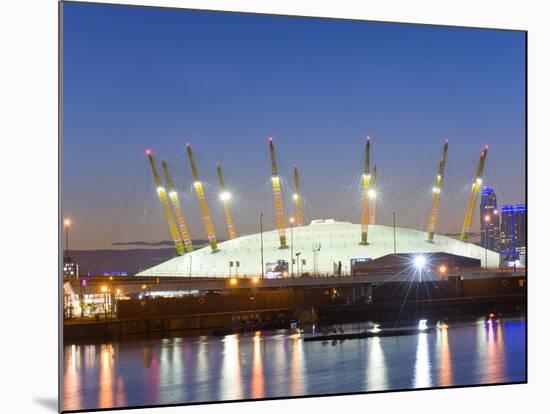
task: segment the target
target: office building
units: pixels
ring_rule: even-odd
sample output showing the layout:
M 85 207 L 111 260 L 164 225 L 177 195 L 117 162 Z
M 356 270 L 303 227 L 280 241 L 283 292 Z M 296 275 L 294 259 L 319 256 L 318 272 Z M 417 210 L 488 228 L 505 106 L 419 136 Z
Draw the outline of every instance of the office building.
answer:
M 482 191 L 480 209 L 480 224 L 481 246 L 493 251 L 499 251 L 501 234 L 500 233 L 500 220 L 496 195 L 493 188 L 489 187 L 484 187 Z

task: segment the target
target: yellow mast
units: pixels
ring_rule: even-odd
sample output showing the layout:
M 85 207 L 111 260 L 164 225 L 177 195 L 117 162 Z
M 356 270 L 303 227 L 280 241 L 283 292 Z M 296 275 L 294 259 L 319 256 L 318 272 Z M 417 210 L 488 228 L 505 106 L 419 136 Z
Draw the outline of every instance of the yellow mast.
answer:
M 172 203 L 175 212 L 176 218 L 177 223 L 182 237 L 186 252 L 190 252 L 194 250 L 193 249 L 192 242 L 189 233 L 181 207 L 179 197 L 174 185 L 169 171 L 167 162 L 163 159 L 161 163 L 163 169 L 169 192 L 168 195 Z
M 433 188 L 433 199 L 431 212 L 429 221 L 428 226 L 428 241 L 433 242 L 439 212 L 441 193 L 443 182 L 448 146 L 448 140 L 445 141 L 443 148 L 443 153 L 442 158 L 439 163 L 438 172 L 435 185 Z
M 295 192 L 293 195 L 294 204 L 295 208 L 295 218 L 297 226 L 303 226 L 303 216 L 302 203 L 301 196 L 299 188 L 299 175 L 298 171 L 297 166 L 294 166 L 294 182 Z
M 369 191 L 370 206 L 369 211 L 369 225 L 374 225 L 376 221 L 376 208 L 377 186 L 377 169 L 375 164 L 373 170 L 372 183 L 372 187 Z
M 199 178 L 198 172 L 191 147 L 189 143 L 187 143 L 186 146 L 191 167 L 194 180 L 193 184 L 199 201 L 199 205 L 206 233 L 212 252 L 217 252 L 218 248 L 213 224 L 210 216 L 207 202 L 205 197 L 203 188 Z
M 176 249 L 179 255 L 184 255 L 184 246 L 180 238 L 179 233 L 170 208 L 165 188 L 162 184 L 161 179 L 152 154 L 152 150 L 146 150 L 146 155 L 150 163 L 156 185 L 157 193 L 162 206 L 169 230 L 176 247 Z
M 280 177 L 278 176 L 276 160 L 274 146 L 273 142 L 272 137 L 268 137 L 271 160 L 272 176 L 271 178 L 273 190 L 274 204 L 276 216 L 276 220 L 279 233 L 280 244 L 280 248 L 287 248 L 286 239 L 285 222 L 282 199 L 281 191 L 280 186 Z
M 475 175 L 470 198 L 468 205 L 460 239 L 462 241 L 467 242 L 468 240 L 470 227 L 477 199 L 478 194 L 482 184 L 482 177 L 484 165 L 487 155 L 488 150 L 488 146 L 486 144 L 481 153 L 477 170 Z
M 230 203 L 231 194 L 227 191 L 226 191 L 221 165 L 217 164 L 217 172 L 219 180 L 220 188 L 221 192 L 220 197 L 223 203 L 225 216 L 228 230 L 229 238 L 234 240 L 237 236 L 237 233 L 234 224 Z
M 362 194 L 361 222 L 361 239 L 360 244 L 364 245 L 368 245 L 368 235 L 369 213 L 369 193 L 371 177 L 370 172 L 370 137 L 367 137 L 366 142 L 365 158 L 364 171 L 362 178 L 363 185 Z

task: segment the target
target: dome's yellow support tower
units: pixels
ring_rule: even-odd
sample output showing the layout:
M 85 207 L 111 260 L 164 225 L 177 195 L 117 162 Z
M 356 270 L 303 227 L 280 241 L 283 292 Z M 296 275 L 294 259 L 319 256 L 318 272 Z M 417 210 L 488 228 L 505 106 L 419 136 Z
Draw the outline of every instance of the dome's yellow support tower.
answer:
M 233 219 L 233 217 L 230 203 L 231 195 L 226 189 L 223 175 L 221 165 L 217 164 L 217 171 L 221 193 L 220 194 L 220 198 L 223 202 L 224 210 L 228 232 L 230 240 L 237 238 L 237 234 Z
M 432 191 L 433 195 L 432 207 L 428 225 L 428 241 L 433 242 L 436 226 L 439 214 L 440 205 L 441 193 L 446 162 L 446 159 L 448 147 L 448 140 L 445 140 L 443 148 L 443 153 L 442 158 L 439 163 L 435 186 L 434 186 Z
M 360 244 L 364 245 L 368 245 L 368 235 L 369 213 L 369 193 L 371 180 L 370 167 L 370 137 L 366 137 L 365 157 L 364 172 L 362 178 L 362 193 L 361 197 L 362 201 L 361 214 L 361 237 Z
M 302 202 L 302 197 L 300 191 L 300 186 L 299 175 L 298 171 L 297 166 L 294 166 L 294 191 L 293 198 L 295 210 L 295 220 L 297 226 L 303 226 L 304 221 L 303 217 Z
M 206 233 L 212 252 L 216 252 L 219 250 L 217 244 L 213 223 L 209 211 L 202 184 L 199 178 L 198 170 L 196 166 L 192 150 L 190 145 L 188 142 L 186 146 L 194 181 L 193 185 L 195 189 L 199 201 L 199 205 Z
M 167 162 L 163 159 L 161 163 L 163 169 L 169 192 L 168 195 L 172 203 L 180 233 L 182 237 L 186 252 L 190 252 L 193 251 L 192 242 L 190 236 L 181 207 L 181 205 L 178 194 L 176 190 L 169 171 Z
M 374 164 L 373 170 L 372 181 L 372 185 L 369 191 L 369 225 L 373 225 L 376 224 L 376 209 L 377 187 L 377 168 Z
M 488 151 L 488 147 L 486 144 L 481 153 L 477 170 L 475 175 L 471 193 L 465 217 L 461 235 L 460 240 L 464 242 L 468 242 L 470 228 L 477 199 L 478 194 L 482 184 L 482 178 L 484 166 Z
M 276 220 L 279 234 L 280 244 L 281 249 L 288 247 L 286 240 L 286 234 L 285 221 L 282 198 L 280 184 L 280 178 L 278 174 L 276 160 L 275 151 L 272 137 L 268 137 L 270 153 L 272 174 L 271 178 L 273 190 L 274 204 L 276 216 Z
M 171 210 L 165 188 L 162 184 L 160 175 L 159 175 L 157 167 L 153 157 L 152 150 L 146 150 L 146 155 L 150 163 L 156 186 L 157 194 L 161 203 L 171 236 L 173 240 L 179 255 L 184 255 L 184 246 L 181 240 L 176 223 Z

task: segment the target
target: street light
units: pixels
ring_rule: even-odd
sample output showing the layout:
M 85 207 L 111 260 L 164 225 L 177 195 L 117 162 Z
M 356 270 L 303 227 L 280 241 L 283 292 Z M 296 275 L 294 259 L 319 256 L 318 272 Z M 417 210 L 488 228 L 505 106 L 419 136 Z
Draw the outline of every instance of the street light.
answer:
M 264 264 L 263 245 L 263 213 L 260 213 L 260 240 L 261 260 L 261 272 L 262 280 L 264 277 Z
M 419 270 L 421 270 L 423 269 L 426 262 L 426 258 L 424 256 L 420 255 L 419 255 L 414 258 L 414 263 L 415 267 Z
M 63 223 L 64 224 L 65 232 L 65 251 L 66 249 L 65 257 L 68 258 L 69 256 L 69 228 L 71 224 L 71 223 L 70 219 L 66 218 Z
M 294 217 L 290 217 L 291 229 L 291 244 L 290 249 L 291 249 L 290 253 L 291 261 L 290 265 L 291 267 L 291 277 L 294 277 L 293 264 L 294 266 L 293 259 L 294 261 L 293 248 L 293 230 L 295 221 Z

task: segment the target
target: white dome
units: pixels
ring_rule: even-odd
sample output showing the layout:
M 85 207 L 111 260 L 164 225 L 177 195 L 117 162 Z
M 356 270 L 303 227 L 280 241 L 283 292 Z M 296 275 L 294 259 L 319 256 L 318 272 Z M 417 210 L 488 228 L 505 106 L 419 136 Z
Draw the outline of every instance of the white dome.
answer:
M 313 220 L 310 225 L 293 228 L 291 238 L 291 228 L 286 229 L 287 249 L 280 249 L 278 230 L 268 231 L 263 233 L 264 255 L 264 263 L 282 260 L 290 262 L 291 254 L 290 245 L 293 241 L 293 254 L 300 253 L 300 260 L 305 259 L 307 264 L 300 266 L 300 273 L 314 273 L 314 250 L 320 243 L 321 248 L 317 255 L 317 274 L 333 274 L 335 263 L 341 262 L 343 274 L 350 273 L 350 259 L 368 258 L 373 259 L 394 253 L 394 244 L 393 227 L 380 225 L 368 225 L 368 245 L 360 245 L 361 225 L 347 222 L 338 222 L 331 219 L 325 220 Z M 213 254 L 209 246 L 172 259 L 141 272 L 137 276 L 168 276 L 229 277 L 229 261 L 239 261 L 238 276 L 252 276 L 261 274 L 260 233 L 238 237 L 218 244 L 219 251 Z M 443 236 L 435 235 L 433 243 L 427 241 L 427 232 L 404 228 L 396 228 L 396 237 L 397 253 L 430 253 L 441 252 L 479 259 L 484 266 L 486 250 L 479 246 Z M 487 251 L 488 267 L 499 267 L 499 253 Z M 235 267 L 231 271 L 235 276 Z

